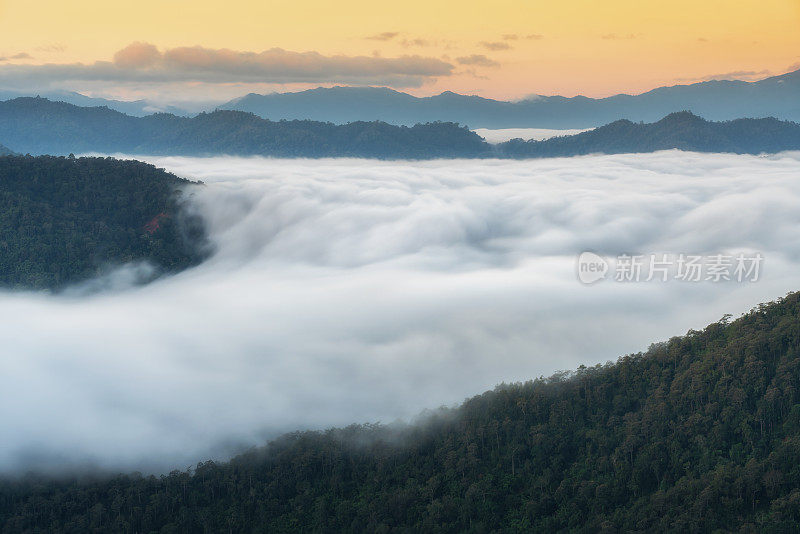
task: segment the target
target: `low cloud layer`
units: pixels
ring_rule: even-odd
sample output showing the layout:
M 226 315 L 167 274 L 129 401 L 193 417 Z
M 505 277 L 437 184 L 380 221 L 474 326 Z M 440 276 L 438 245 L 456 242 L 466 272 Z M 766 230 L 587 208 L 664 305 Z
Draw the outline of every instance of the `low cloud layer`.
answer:
M 45 86 L 67 82 L 155 83 L 193 82 L 214 83 L 341 83 L 391 85 L 399 87 L 416 87 L 431 79 L 452 74 L 454 66 L 437 58 L 413 55 L 391 58 L 364 56 L 324 55 L 317 52 L 297 52 L 276 48 L 260 52 L 238 51 L 200 47 L 179 47 L 161 50 L 149 43 L 136 42 L 117 52 L 112 61 L 100 61 L 90 64 L 0 65 L 0 78 L 4 87 Z
M 677 78 L 676 81 L 685 82 L 710 81 L 727 81 L 731 80 L 752 81 L 757 81 L 773 75 L 772 71 L 766 70 L 755 71 L 753 70 L 740 70 L 730 72 L 703 76 L 699 77 L 687 77 Z M 791 67 L 788 71 L 791 72 Z
M 192 206 L 206 216 L 218 253 L 204 265 L 141 288 L 76 298 L 10 292 L 0 295 L 0 338 L 5 340 L 0 368 L 0 470 L 7 472 L 86 463 L 114 469 L 181 469 L 211 455 L 222 456 L 239 446 L 257 443 L 279 431 L 413 416 L 423 409 L 452 404 L 504 381 L 520 380 L 608 360 L 694 328 L 800 288 L 800 154 L 765 157 L 663 153 L 527 161 L 442 161 L 411 163 L 355 160 L 275 160 L 256 158 L 149 158 L 157 165 L 208 184 L 195 190 Z M 755 249 L 766 256 L 761 279 L 756 283 L 578 283 L 575 273 L 575 257 L 586 249 L 602 254 L 669 252 L 706 253 Z

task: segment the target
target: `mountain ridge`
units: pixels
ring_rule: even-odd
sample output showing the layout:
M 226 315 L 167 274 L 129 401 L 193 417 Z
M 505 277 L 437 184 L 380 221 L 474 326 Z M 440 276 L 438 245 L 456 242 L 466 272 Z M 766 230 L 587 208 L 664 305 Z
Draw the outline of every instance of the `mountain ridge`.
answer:
M 618 120 L 587 132 L 539 141 L 514 140 L 492 145 L 465 127 L 452 123 L 426 123 L 410 127 L 359 121 L 341 125 L 311 121 L 269 121 L 247 112 L 223 110 L 199 114 L 191 118 L 162 113 L 139 117 L 132 117 L 105 107 L 86 108 L 40 98 L 21 98 L 0 103 L 0 138 L 22 153 L 65 155 L 73 153 L 210 156 L 214 155 L 265 156 L 289 158 L 353 157 L 387 159 L 484 158 L 522 158 L 561 157 L 589 154 L 639 153 L 673 149 L 704 152 L 725 152 L 745 154 L 771 153 L 789 150 L 800 150 L 800 124 L 774 119 L 740 119 L 724 122 L 707 121 L 687 111 L 670 114 L 653 123 L 635 123 L 627 119 Z
M 307 121 L 268 121 L 249 113 L 225 110 L 199 114 L 191 118 L 162 113 L 136 118 L 101 106 L 86 108 L 40 98 L 24 97 L 0 103 L 0 137 L 14 145 L 17 151 L 35 154 L 59 154 L 97 152 L 110 153 L 184 155 L 265 155 L 283 157 L 362 157 L 408 159 L 424 159 L 436 157 L 474 157 L 488 152 L 489 148 L 477 134 L 455 124 L 439 123 L 401 127 L 378 122 L 356 122 L 345 125 Z
M 593 154 L 643 153 L 674 149 L 701 152 L 715 152 L 745 154 L 770 153 L 800 149 L 800 124 L 773 118 L 753 119 L 738 119 L 720 122 L 708 121 L 688 111 L 673 112 L 654 123 L 636 123 L 626 119 L 622 119 L 586 132 L 539 141 L 512 140 L 498 145 L 504 156 L 517 158 L 564 157 Z
M 190 116 L 193 112 L 179 106 L 155 104 L 143 99 L 127 101 L 87 96 L 75 91 L 56 91 L 58 90 L 24 92 L 18 91 L 0 90 L 0 101 L 12 100 L 16 98 L 39 96 L 50 100 L 63 102 L 81 107 L 100 107 L 104 106 L 114 110 L 134 116 L 140 117 L 159 112 L 166 112 L 181 116 Z
M 550 96 L 538 95 L 515 102 L 494 100 L 472 95 L 464 95 L 448 91 L 430 97 L 417 97 L 387 88 L 351 88 L 347 87 L 317 88 L 299 92 L 261 95 L 251 93 L 220 105 L 219 109 L 247 111 L 269 119 L 307 119 L 342 123 L 353 120 L 380 120 L 394 124 L 411 124 L 438 120 L 466 124 L 473 128 L 517 128 L 522 127 L 560 129 L 588 128 L 598 126 L 620 118 L 650 122 L 672 112 L 688 109 L 710 120 L 727 120 L 744 117 L 757 118 L 772 116 L 783 120 L 800 121 L 800 70 L 751 82 L 736 80 L 714 80 L 688 84 L 658 87 L 639 94 L 619 94 L 603 98 Z

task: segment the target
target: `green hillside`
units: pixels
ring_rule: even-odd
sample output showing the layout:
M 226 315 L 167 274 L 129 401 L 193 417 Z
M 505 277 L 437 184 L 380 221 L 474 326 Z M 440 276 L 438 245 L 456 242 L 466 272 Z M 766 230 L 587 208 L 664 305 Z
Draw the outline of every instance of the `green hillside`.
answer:
M 201 221 L 186 218 L 180 209 L 178 190 L 192 183 L 144 163 L 103 158 L 27 157 L 0 157 L 0 285 L 13 288 L 56 289 L 94 276 L 111 267 L 130 262 L 147 261 L 163 271 L 176 271 L 198 263 L 202 255 L 199 245 L 204 235 Z
M 456 409 L 436 413 L 418 425 L 398 429 L 376 425 L 286 435 L 264 448 L 240 456 L 227 463 L 201 463 L 190 473 L 177 471 L 162 477 L 127 475 L 91 481 L 53 481 L 30 477 L 0 484 L 0 530 L 7 532 L 583 532 L 797 532 L 800 523 L 800 296 L 796 292 L 774 303 L 760 306 L 734 322 L 722 321 L 611 363 L 521 384 L 504 385 L 469 400 Z

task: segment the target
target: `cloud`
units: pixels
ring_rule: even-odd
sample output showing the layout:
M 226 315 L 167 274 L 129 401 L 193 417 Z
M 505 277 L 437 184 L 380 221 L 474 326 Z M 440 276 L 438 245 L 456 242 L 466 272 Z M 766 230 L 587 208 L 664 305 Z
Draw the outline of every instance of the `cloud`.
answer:
M 800 153 L 770 157 L 669 153 L 511 161 L 380 162 L 364 160 L 281 160 L 257 158 L 150 158 L 155 165 L 208 184 L 195 190 L 190 205 L 205 217 L 218 253 L 205 264 L 144 287 L 81 297 L 18 292 L 0 293 L 0 426 L 0 470 L 9 471 L 85 462 L 116 470 L 184 468 L 211 455 L 219 457 L 281 431 L 414 416 L 424 408 L 451 405 L 504 381 L 521 380 L 611 359 L 774 298 L 800 286 L 800 182 L 796 178 Z M 751 284 L 601 282 L 588 288 L 575 279 L 575 257 L 586 249 L 608 256 L 628 252 L 712 253 L 744 249 L 761 251 L 765 258 L 762 280 Z
M 675 80 L 683 82 L 690 81 L 694 82 L 699 81 L 714 81 L 731 80 L 754 81 L 759 80 L 771 75 L 771 71 L 767 70 L 754 71 L 750 70 L 740 70 L 726 73 L 702 76 L 703 77 L 685 78 L 679 78 Z
M 437 47 L 444 50 L 450 50 L 459 48 L 458 44 L 454 41 L 446 39 L 436 38 L 438 39 L 414 38 L 412 39 L 402 39 L 400 42 L 401 46 L 408 48 L 415 47 Z
M 387 84 L 402 87 L 420 86 L 426 80 L 451 74 L 454 66 L 436 58 L 415 55 L 390 58 L 367 56 L 326 56 L 316 52 L 296 52 L 275 48 L 261 52 L 247 52 L 199 47 L 178 47 L 160 51 L 153 44 L 136 42 L 117 52 L 112 62 L 100 61 L 90 64 L 7 65 L 0 68 L 0 78 L 5 86 L 26 86 L 69 81 L 125 83 L 135 82 L 140 83 L 198 82 L 213 83 L 271 83 L 328 82 L 362 84 Z
M 504 41 L 515 41 L 520 39 L 533 40 L 538 40 L 543 39 L 544 36 L 540 34 L 529 34 L 521 36 L 517 34 L 505 34 L 501 36 Z
M 56 53 L 60 53 L 66 51 L 66 46 L 62 44 L 57 43 L 53 44 L 49 44 L 36 47 L 35 49 L 37 52 Z
M 472 130 L 491 144 L 496 144 L 505 142 L 513 139 L 532 140 L 544 140 L 556 137 L 572 135 L 592 130 L 594 128 L 584 129 L 550 129 L 528 128 L 512 128 L 496 129 L 479 128 Z
M 613 33 L 601 35 L 601 39 L 606 40 L 630 40 L 635 39 L 641 36 L 641 34 L 634 34 L 632 33 L 621 35 Z
M 114 64 L 121 68 L 127 68 L 136 69 L 153 67 L 162 59 L 162 55 L 154 44 L 140 42 L 135 42 L 122 49 L 115 53 L 114 58 Z
M 22 52 L 9 56 L 0 56 L 0 62 L 8 61 L 11 60 L 32 59 L 32 56 L 26 52 Z
M 473 55 L 460 57 L 456 58 L 456 60 L 459 64 L 466 65 L 478 66 L 487 67 L 496 67 L 500 66 L 500 63 L 491 59 L 484 55 L 474 54 Z
M 416 38 L 412 39 L 403 39 L 400 44 L 405 47 L 424 47 L 431 46 L 432 43 L 428 40 L 420 38 Z
M 460 70 L 459 74 L 468 76 L 472 77 L 476 79 L 487 80 L 489 80 L 489 77 L 485 75 L 480 74 L 473 68 L 468 68 L 461 71 Z
M 399 32 L 383 32 L 381 33 L 366 37 L 369 40 L 388 41 L 393 39 L 399 35 Z
M 498 51 L 511 49 L 511 45 L 506 42 L 500 41 L 494 42 L 490 42 L 484 41 L 478 44 L 482 47 L 492 51 Z

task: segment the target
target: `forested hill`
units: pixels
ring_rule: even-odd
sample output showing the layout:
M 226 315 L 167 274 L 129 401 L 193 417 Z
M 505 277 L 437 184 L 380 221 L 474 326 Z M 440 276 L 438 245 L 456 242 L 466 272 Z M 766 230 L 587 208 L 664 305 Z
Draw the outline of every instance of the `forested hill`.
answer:
M 202 257 L 203 226 L 201 221 L 188 217 L 181 211 L 177 191 L 192 183 L 145 163 L 104 158 L 88 158 L 0 156 L 0 286 L 8 288 L 58 289 L 70 283 L 85 280 L 123 263 L 147 261 L 161 271 L 176 271 L 197 263 Z
M 122 476 L 94 481 L 54 481 L 33 477 L 0 483 L 0 529 L 4 532 L 550 532 L 562 531 L 589 532 L 797 532 L 800 528 L 800 294 L 793 294 L 775 303 L 760 306 L 732 323 L 725 319 L 702 330 L 652 346 L 647 353 L 625 356 L 616 362 L 520 384 L 505 385 L 466 401 L 461 407 L 430 417 L 424 424 L 395 430 L 377 425 L 287 435 L 266 447 L 221 464 L 201 463 L 192 473 L 177 472 L 161 477 Z
M 104 107 L 81 107 L 40 98 L 18 98 L 0 103 L 0 138 L 9 143 L 19 152 L 37 154 L 60 154 L 93 152 L 106 153 L 191 155 L 264 155 L 284 157 L 367 157 L 371 158 L 418 159 L 449 157 L 473 157 L 488 154 L 489 148 L 477 134 L 451 123 L 435 123 L 404 127 L 378 122 L 356 122 L 345 125 L 307 121 L 268 121 L 249 113 L 234 111 L 217 111 L 188 118 L 163 113 L 136 118 Z
M 571 156 L 596 153 L 614 154 L 619 153 L 641 153 L 672 149 L 702 152 L 725 152 L 745 154 L 771 153 L 789 150 L 800 150 L 800 124 L 772 119 L 740 119 L 724 122 L 707 121 L 689 112 L 685 111 L 671 114 L 657 122 L 648 124 L 636 123 L 626 120 L 620 120 L 593 130 L 572 136 L 552 138 L 544 141 L 524 141 L 517 139 L 502 144 L 498 148 L 504 156 L 520 158 Z
M 469 129 L 450 123 L 434 123 L 411 126 L 394 126 L 380 122 L 355 122 L 343 125 L 309 121 L 270 121 L 240 111 L 218 111 L 189 118 L 165 114 L 134 117 L 103 107 L 86 108 L 39 98 L 19 98 L 0 103 L 0 138 L 20 152 L 33 154 L 106 153 L 196 155 L 256 155 L 282 157 L 355 157 L 391 159 L 472 158 L 494 157 L 507 158 L 530 158 L 602 153 L 648 152 L 667 149 L 678 149 L 703 152 L 766 153 L 800 149 L 800 124 L 770 119 L 742 119 L 726 122 L 710 122 L 688 112 L 674 113 L 655 123 L 645 124 L 621 120 L 582 134 L 536 142 L 516 140 L 491 146 Z

